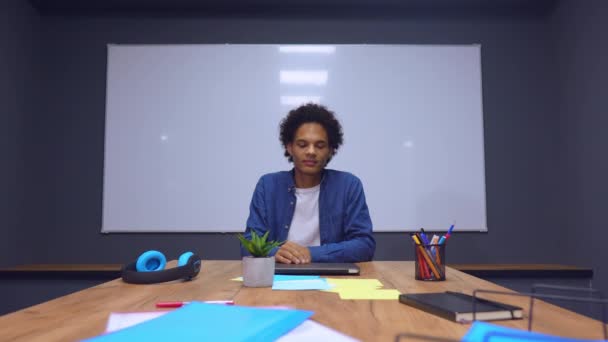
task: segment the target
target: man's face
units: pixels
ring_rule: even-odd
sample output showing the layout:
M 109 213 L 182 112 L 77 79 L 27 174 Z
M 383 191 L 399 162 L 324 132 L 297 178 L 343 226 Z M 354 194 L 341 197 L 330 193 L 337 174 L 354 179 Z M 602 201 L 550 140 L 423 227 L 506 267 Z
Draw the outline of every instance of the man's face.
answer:
M 296 130 L 293 142 L 286 146 L 288 152 L 293 159 L 295 170 L 303 174 L 310 175 L 319 174 L 325 166 L 331 155 L 327 133 L 323 126 L 317 123 L 304 123 Z

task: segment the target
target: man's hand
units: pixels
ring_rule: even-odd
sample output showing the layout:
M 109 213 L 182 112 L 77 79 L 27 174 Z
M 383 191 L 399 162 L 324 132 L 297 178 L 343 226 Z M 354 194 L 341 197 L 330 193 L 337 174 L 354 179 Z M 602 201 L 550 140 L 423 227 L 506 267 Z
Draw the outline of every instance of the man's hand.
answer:
M 287 241 L 282 245 L 276 253 L 275 256 L 276 261 L 281 263 L 292 264 L 303 264 L 311 262 L 310 250 L 308 248 L 291 241 Z

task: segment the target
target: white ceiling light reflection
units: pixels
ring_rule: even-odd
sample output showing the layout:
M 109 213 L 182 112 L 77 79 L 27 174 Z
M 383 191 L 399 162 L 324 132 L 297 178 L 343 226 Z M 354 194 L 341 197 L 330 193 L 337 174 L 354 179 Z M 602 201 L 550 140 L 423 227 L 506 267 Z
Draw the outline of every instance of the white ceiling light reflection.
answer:
M 166 141 L 168 140 L 168 136 L 166 134 L 162 134 L 160 137 L 161 142 L 162 141 Z
M 328 70 L 307 70 L 309 71 L 301 70 L 280 70 L 280 83 L 285 84 L 298 84 L 296 85 L 310 84 L 319 86 L 327 84 L 328 74 Z
M 282 53 L 303 53 L 324 54 L 331 54 L 335 53 L 336 47 L 332 45 L 284 45 L 279 47 L 279 51 Z
M 404 140 L 403 147 L 408 148 L 412 148 L 414 145 L 413 141 L 409 140 L 406 140 L 405 142 Z
M 287 106 L 297 106 L 312 102 L 315 103 L 320 103 L 321 97 L 319 96 L 281 96 L 281 104 Z

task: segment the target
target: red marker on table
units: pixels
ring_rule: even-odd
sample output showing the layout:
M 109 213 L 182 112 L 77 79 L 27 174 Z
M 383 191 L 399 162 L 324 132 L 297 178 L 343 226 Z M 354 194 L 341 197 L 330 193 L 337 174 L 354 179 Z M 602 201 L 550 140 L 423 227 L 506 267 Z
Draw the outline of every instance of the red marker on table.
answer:
M 191 302 L 185 301 L 168 301 L 164 302 L 160 302 L 156 303 L 156 307 L 159 308 L 177 308 L 181 307 L 190 303 Z M 213 304 L 215 304 L 234 305 L 234 301 L 230 300 L 219 300 L 215 301 L 211 300 L 213 301 L 204 301 L 204 303 Z

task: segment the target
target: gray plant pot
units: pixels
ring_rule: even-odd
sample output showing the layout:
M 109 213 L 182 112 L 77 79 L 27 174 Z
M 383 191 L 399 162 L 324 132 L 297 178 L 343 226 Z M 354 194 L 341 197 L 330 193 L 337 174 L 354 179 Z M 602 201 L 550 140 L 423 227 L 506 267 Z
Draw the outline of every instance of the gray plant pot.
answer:
M 245 287 L 270 287 L 273 285 L 273 281 L 275 268 L 275 256 L 267 257 L 255 257 L 247 256 L 242 259 L 243 282 Z

